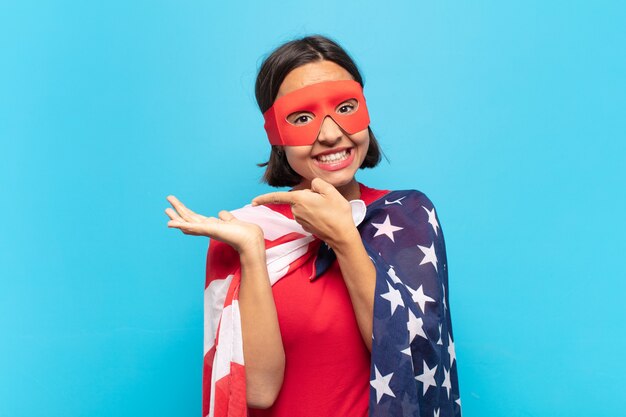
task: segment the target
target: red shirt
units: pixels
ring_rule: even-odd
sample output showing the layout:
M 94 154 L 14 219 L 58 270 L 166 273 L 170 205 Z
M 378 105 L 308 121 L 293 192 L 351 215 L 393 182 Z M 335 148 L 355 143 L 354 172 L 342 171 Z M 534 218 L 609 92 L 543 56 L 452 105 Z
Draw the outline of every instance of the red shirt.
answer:
M 349 295 L 336 259 L 329 269 L 317 279 L 309 280 L 310 268 L 302 267 L 280 280 L 272 287 L 286 359 L 284 381 L 278 397 L 273 406 L 266 410 L 250 409 L 250 417 L 272 417 L 367 416 L 369 399 L 370 353 L 361 336 Z M 367 205 L 389 192 L 373 189 L 359 183 L 362 199 Z M 289 205 L 267 205 L 273 209 L 293 219 Z

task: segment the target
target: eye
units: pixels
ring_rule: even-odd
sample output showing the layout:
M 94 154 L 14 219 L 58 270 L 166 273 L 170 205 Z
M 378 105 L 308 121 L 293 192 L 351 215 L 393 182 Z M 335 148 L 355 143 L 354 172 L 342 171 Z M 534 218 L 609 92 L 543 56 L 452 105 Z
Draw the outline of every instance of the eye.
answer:
M 290 124 L 298 126 L 305 125 L 309 123 L 313 120 L 314 116 L 312 113 L 306 112 L 296 112 L 287 116 L 287 120 Z
M 352 113 L 357 110 L 358 106 L 358 103 L 356 99 L 350 99 L 342 103 L 337 107 L 336 112 L 340 114 L 348 114 Z

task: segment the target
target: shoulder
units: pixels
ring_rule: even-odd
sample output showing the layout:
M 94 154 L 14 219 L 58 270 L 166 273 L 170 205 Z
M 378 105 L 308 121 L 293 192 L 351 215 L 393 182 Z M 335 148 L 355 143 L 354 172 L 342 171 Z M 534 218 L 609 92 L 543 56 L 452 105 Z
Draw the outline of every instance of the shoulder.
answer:
M 413 257 L 420 259 L 424 257 L 424 251 L 431 251 L 434 244 L 438 253 L 445 257 L 445 246 L 441 227 L 434 204 L 426 194 L 418 190 L 394 190 L 370 205 L 367 210 L 366 219 L 360 228 L 362 238 L 376 251 L 390 263 L 399 262 L 396 258 Z
M 414 189 L 407 190 L 394 190 L 390 191 L 372 203 L 372 207 L 389 208 L 394 206 L 401 207 L 406 210 L 421 208 L 428 210 L 434 210 L 434 204 L 428 196 L 421 191 Z
M 232 272 L 239 264 L 239 255 L 235 249 L 228 244 L 216 239 L 210 238 L 207 253 L 207 278 L 211 278 L 212 275 L 218 276 L 224 276 Z M 258 223 L 252 219 L 261 217 L 264 210 L 259 207 L 254 207 L 248 205 L 243 207 L 229 211 L 238 219 L 244 221 L 248 221 Z
M 422 235 L 426 238 L 431 239 L 437 239 L 441 237 L 441 227 L 435 206 L 431 200 L 424 192 L 414 189 L 410 190 L 394 190 L 372 203 L 367 209 L 367 216 L 370 225 L 376 228 L 375 236 L 379 236 L 383 233 L 377 230 L 387 230 L 387 228 L 391 228 L 395 230 L 404 230 L 403 234 L 409 233 L 417 235 Z
M 217 278 L 223 278 L 232 273 L 239 267 L 239 255 L 236 250 L 229 245 L 216 239 L 210 239 L 207 253 L 206 264 L 206 281 L 207 283 Z

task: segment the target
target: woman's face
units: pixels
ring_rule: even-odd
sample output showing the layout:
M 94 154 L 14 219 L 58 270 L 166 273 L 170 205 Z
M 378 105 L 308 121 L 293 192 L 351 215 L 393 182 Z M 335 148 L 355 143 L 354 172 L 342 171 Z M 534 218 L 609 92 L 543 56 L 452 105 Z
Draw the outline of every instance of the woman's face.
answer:
M 354 180 L 354 175 L 364 160 L 369 146 L 369 133 L 368 128 L 350 135 L 346 132 L 328 116 L 322 123 L 317 139 L 312 145 L 302 146 L 285 146 L 284 151 L 291 168 L 304 179 L 296 188 L 309 188 L 312 179 L 318 177 L 338 188 L 348 185 Z M 353 80 L 349 72 L 334 62 L 324 60 L 301 66 L 293 70 L 286 76 L 279 89 L 277 98 L 309 85 L 326 81 Z M 293 124 L 307 123 L 315 116 L 311 113 L 302 111 L 290 114 L 286 119 Z M 339 113 L 347 113 L 356 109 L 357 103 L 353 100 L 349 100 L 336 107 L 335 111 Z

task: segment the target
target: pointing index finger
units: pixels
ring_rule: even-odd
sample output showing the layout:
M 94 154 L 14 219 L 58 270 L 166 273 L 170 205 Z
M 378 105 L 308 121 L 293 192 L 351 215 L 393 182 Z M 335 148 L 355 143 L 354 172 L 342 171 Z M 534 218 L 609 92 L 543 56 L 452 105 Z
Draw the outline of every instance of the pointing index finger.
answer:
M 273 192 L 265 194 L 255 197 L 252 201 L 252 205 L 254 206 L 266 204 L 289 204 L 294 205 L 297 201 L 297 195 L 293 192 Z

